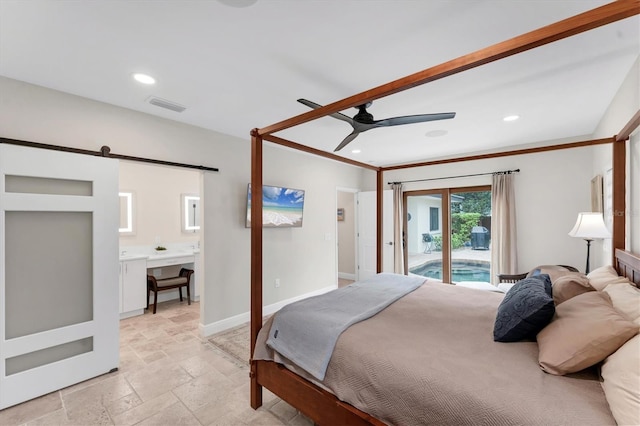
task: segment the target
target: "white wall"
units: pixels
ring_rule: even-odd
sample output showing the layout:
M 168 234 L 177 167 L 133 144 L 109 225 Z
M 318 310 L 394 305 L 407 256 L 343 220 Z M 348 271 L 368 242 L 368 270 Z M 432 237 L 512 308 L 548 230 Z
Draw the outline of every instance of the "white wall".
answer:
M 173 243 L 196 243 L 199 239 L 199 233 L 188 233 L 182 232 L 182 211 L 181 194 L 200 194 L 200 171 L 128 161 L 120 161 L 119 185 L 120 191 L 134 192 L 134 235 L 120 235 L 120 247 L 125 248 L 129 246 L 155 246 L 157 236 L 162 244 Z
M 227 318 L 247 313 L 249 309 L 250 257 L 250 231 L 244 227 L 246 186 L 250 179 L 250 155 L 249 130 L 259 123 L 247 123 L 247 139 L 242 139 L 117 107 L 6 78 L 0 77 L 0 137 L 55 144 L 98 151 L 102 145 L 108 145 L 113 153 L 158 159 L 220 168 L 220 172 L 205 172 L 202 180 L 203 202 L 206 214 L 201 248 L 205 270 L 205 283 L 203 287 L 201 321 L 205 326 Z M 306 189 L 304 226 L 298 229 L 269 229 L 264 232 L 264 274 L 265 286 L 264 303 L 268 304 L 317 290 L 335 284 L 337 274 L 335 264 L 335 187 L 363 188 L 375 186 L 375 174 L 354 167 L 267 145 L 264 154 L 265 160 L 264 183 Z M 281 278 L 282 286 L 276 290 L 271 284 L 275 278 Z
M 355 240 L 356 211 L 354 201 L 355 196 L 353 192 L 337 191 L 337 208 L 344 208 L 344 220 L 337 221 L 338 235 L 338 273 L 354 279 L 356 273 L 355 266 L 356 262 L 355 255 L 356 251 Z

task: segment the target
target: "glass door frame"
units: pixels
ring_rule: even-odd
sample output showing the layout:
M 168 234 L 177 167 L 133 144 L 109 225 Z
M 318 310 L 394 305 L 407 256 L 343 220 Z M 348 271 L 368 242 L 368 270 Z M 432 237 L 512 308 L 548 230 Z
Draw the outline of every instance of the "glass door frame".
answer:
M 408 259 L 409 257 L 407 240 L 408 236 L 408 216 L 406 213 L 408 210 L 408 197 L 428 195 L 440 195 L 442 200 L 441 210 L 442 222 L 442 281 L 448 283 L 452 283 L 451 262 L 451 195 L 456 193 L 492 191 L 492 185 L 478 185 L 475 186 L 421 190 L 407 191 L 403 192 L 403 223 L 403 240 L 404 262 L 404 269 L 408 275 L 409 270 Z

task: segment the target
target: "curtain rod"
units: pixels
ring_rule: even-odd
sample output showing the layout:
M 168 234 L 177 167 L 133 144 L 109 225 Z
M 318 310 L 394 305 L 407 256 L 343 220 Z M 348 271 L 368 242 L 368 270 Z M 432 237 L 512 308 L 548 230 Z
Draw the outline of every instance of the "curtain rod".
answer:
M 26 141 L 4 138 L 0 138 L 0 143 L 43 149 L 46 149 L 65 152 L 109 158 L 142 162 L 170 166 L 218 172 L 218 168 L 174 162 L 131 156 L 116 154 L 111 153 L 109 146 L 102 146 L 100 151 L 94 151 L 55 145 Z
M 408 183 L 428 181 L 437 180 L 449 179 L 458 178 L 479 176 L 486 175 L 492 175 L 509 174 L 516 173 L 520 172 L 520 169 L 514 169 L 516 170 L 511 170 L 492 172 L 472 174 L 453 176 L 446 177 L 432 178 L 413 180 L 404 181 L 388 182 L 388 185 L 395 184 Z

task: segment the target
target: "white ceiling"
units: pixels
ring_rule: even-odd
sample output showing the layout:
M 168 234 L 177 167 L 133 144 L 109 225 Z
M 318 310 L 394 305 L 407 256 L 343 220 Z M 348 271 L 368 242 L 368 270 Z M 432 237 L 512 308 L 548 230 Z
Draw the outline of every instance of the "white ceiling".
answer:
M 0 75 L 247 139 L 252 128 L 263 127 L 310 110 L 295 100 L 302 97 L 323 105 L 330 103 L 607 3 L 597 0 L 260 0 L 247 7 L 228 6 L 235 0 L 93 1 L 0 0 Z M 379 166 L 536 144 L 591 135 L 640 52 L 640 18 L 636 17 L 375 101 L 369 110 L 375 118 L 454 111 L 458 116 L 451 120 L 375 129 L 359 135 L 340 155 Z M 276 134 L 281 137 L 331 152 L 351 130 L 350 125 L 329 116 Z M 188 107 L 180 114 L 146 103 L 151 94 Z M 142 86 L 131 78 L 133 72 L 145 72 L 157 78 L 156 86 Z M 505 123 L 501 119 L 510 113 L 522 116 L 517 122 Z M 446 136 L 426 137 L 433 130 L 446 130 Z M 355 108 L 342 113 L 353 117 Z

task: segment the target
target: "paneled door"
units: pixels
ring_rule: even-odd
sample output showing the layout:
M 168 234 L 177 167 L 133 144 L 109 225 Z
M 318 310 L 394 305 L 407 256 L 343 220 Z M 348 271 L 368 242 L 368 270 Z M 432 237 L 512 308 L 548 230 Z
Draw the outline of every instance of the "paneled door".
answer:
M 118 161 L 83 155 L 0 144 L 0 409 L 5 408 L 102 374 L 119 366 L 119 348 L 118 228 L 119 224 Z
M 377 196 L 375 191 L 358 192 L 358 265 L 357 276 L 359 281 L 370 277 L 376 274 L 376 263 L 377 259 L 376 254 L 376 198 Z M 393 227 L 393 190 L 384 190 L 383 195 L 383 250 L 382 254 L 383 258 L 383 272 L 394 272 Z

